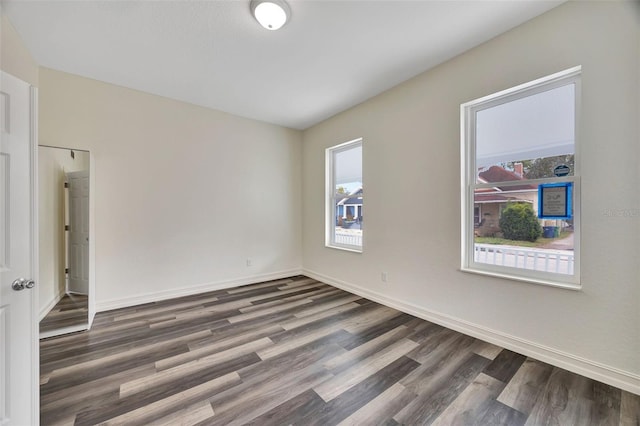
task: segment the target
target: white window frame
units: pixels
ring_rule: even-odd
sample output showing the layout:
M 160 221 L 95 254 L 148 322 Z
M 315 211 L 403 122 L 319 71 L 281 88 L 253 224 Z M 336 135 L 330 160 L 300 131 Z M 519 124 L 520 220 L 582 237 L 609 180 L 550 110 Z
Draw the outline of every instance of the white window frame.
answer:
M 461 271 L 576 290 L 580 289 L 580 205 L 580 140 L 579 131 L 581 96 L 581 67 L 579 66 L 531 82 L 462 104 L 461 109 Z M 525 180 L 532 185 L 554 182 L 573 182 L 574 270 L 573 275 L 539 271 L 477 262 L 474 259 L 474 189 L 496 186 L 495 182 L 486 184 L 476 182 L 477 173 L 476 158 L 476 112 L 569 84 L 575 84 L 575 111 L 574 172 L 573 176 Z M 523 185 L 523 180 L 508 182 L 500 182 L 500 186 Z
M 325 160 L 326 169 L 325 173 L 326 183 L 326 194 L 325 198 L 326 210 L 325 214 L 326 218 L 325 223 L 325 246 L 331 248 L 349 251 L 353 252 L 362 253 L 364 245 L 364 232 L 362 239 L 362 246 L 358 245 L 352 245 L 336 242 L 335 237 L 336 220 L 335 215 L 335 207 L 339 197 L 341 199 L 345 198 L 344 194 L 339 195 L 335 191 L 336 185 L 335 154 L 355 148 L 358 146 L 363 146 L 363 141 L 361 137 L 326 149 Z M 364 188 L 363 194 L 357 196 L 363 199 Z

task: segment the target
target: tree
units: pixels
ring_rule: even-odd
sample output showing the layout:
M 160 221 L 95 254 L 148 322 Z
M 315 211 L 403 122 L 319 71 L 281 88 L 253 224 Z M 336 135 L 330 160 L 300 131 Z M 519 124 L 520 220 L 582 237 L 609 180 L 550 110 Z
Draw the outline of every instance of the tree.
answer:
M 554 168 L 560 165 L 567 165 L 573 173 L 574 167 L 574 154 L 566 155 L 551 157 L 532 159 L 530 166 L 525 169 L 525 178 L 529 179 L 533 179 L 549 177 L 554 177 Z
M 574 154 L 569 155 L 564 155 L 526 160 L 503 163 L 500 165 L 505 169 L 513 171 L 515 163 L 522 163 L 524 171 L 524 178 L 529 179 L 533 179 L 554 177 L 554 168 L 563 164 L 568 166 L 573 173 L 574 167 Z
M 542 234 L 542 228 L 530 203 L 508 203 L 502 213 L 499 224 L 505 238 L 510 240 L 527 241 L 535 242 Z

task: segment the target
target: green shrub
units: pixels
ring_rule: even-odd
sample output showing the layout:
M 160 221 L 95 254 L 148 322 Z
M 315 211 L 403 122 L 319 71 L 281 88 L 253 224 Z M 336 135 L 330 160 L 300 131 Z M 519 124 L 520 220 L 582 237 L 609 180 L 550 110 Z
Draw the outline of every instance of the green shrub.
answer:
M 509 203 L 503 211 L 499 223 L 501 229 L 506 239 L 513 240 L 528 241 L 535 242 L 542 234 L 542 229 L 534 211 L 532 207 L 529 203 Z

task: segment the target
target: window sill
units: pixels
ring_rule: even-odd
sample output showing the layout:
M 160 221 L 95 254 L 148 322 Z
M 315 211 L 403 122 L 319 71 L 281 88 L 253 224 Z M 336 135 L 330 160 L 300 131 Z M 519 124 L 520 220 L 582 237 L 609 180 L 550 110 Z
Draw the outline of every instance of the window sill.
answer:
M 493 277 L 498 278 L 532 284 L 541 285 L 575 291 L 581 291 L 582 287 L 581 284 L 567 283 L 555 281 L 532 277 L 528 277 L 519 275 L 514 275 L 507 273 L 503 273 L 483 270 L 466 267 L 460 268 L 461 273 L 462 272 Z
M 362 253 L 362 248 L 360 248 L 353 246 L 342 246 L 327 244 L 325 244 L 325 247 L 329 248 L 334 249 L 351 252 L 356 253 Z

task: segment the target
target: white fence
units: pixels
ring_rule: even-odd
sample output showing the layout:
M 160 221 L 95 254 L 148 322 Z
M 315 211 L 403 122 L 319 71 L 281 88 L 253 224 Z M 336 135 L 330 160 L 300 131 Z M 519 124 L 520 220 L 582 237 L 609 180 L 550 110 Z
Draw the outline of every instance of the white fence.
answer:
M 533 270 L 566 274 L 573 274 L 574 270 L 574 256 L 573 251 L 567 250 L 560 250 L 542 249 L 486 244 L 475 244 L 474 257 L 475 262 L 521 268 Z
M 351 245 L 356 246 L 362 246 L 362 232 L 356 233 L 343 233 L 336 229 L 335 242 L 341 244 Z

